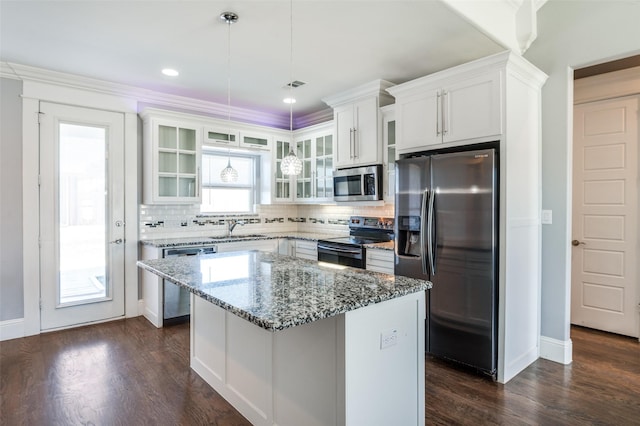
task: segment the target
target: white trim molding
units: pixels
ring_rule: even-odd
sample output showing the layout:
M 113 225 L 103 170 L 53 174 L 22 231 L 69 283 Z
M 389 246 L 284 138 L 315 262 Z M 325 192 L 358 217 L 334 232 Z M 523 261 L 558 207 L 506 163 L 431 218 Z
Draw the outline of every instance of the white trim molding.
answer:
M 640 94 L 640 67 L 636 67 L 574 80 L 574 105 L 584 103 L 607 99 L 615 98 L 624 96 Z
M 0 341 L 9 340 L 24 337 L 24 318 L 19 318 L 17 319 L 6 320 L 0 322 Z
M 540 336 L 540 357 L 548 360 L 567 365 L 572 363 L 572 343 L 571 339 L 564 341 L 559 340 L 543 336 Z
M 227 105 L 208 101 L 164 93 L 127 85 L 76 75 L 53 71 L 30 66 L 6 62 L 0 62 L 0 77 L 16 79 L 71 89 L 77 89 L 90 93 L 108 95 L 135 100 L 138 105 L 146 104 L 195 113 L 199 113 L 218 118 L 227 118 L 229 111 Z M 235 121 L 261 125 L 279 129 L 289 129 L 289 118 L 266 112 L 237 107 L 232 107 L 231 114 Z M 296 124 L 307 125 L 319 123 L 328 119 L 332 118 L 332 110 L 329 110 L 296 118 Z

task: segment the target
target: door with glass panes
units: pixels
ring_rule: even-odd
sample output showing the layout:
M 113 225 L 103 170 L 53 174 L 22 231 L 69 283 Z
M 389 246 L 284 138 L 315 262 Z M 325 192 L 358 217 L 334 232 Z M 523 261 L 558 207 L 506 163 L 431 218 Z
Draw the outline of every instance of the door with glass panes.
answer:
M 40 106 L 40 259 L 41 329 L 46 330 L 105 320 L 124 316 L 124 114 L 43 102 Z

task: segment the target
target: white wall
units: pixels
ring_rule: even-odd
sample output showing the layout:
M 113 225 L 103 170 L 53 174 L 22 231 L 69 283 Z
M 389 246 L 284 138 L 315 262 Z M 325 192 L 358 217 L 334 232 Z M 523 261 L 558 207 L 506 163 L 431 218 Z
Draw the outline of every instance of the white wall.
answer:
M 553 225 L 543 225 L 542 244 L 542 315 L 541 334 L 546 337 L 566 342 L 570 340 L 570 292 L 571 189 L 571 178 L 573 87 L 572 70 L 640 53 L 640 1 L 609 0 L 595 1 L 567 1 L 553 0 L 538 11 L 538 38 L 524 56 L 550 76 L 542 91 L 542 175 L 543 209 L 553 209 Z
M 23 252 L 22 229 L 23 225 L 22 212 L 22 107 L 20 96 L 22 92 L 22 82 L 18 80 L 0 78 L 0 257 L 0 321 L 23 318 Z

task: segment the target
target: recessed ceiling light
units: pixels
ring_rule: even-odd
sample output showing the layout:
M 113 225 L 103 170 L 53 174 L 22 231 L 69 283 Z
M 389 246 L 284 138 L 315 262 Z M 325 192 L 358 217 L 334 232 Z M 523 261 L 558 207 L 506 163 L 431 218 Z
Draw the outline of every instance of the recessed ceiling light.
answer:
M 174 77 L 179 75 L 179 72 L 176 70 L 168 68 L 166 68 L 162 70 L 162 74 L 166 75 L 167 76 Z
M 283 102 L 289 104 L 296 103 L 296 100 L 297 99 L 288 97 L 283 99 Z

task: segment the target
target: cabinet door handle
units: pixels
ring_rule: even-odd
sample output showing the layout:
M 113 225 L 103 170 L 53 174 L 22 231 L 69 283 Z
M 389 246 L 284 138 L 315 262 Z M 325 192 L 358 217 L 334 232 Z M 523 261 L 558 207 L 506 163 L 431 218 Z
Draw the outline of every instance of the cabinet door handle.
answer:
M 358 158 L 359 154 L 358 156 L 357 132 L 356 134 L 357 130 L 355 127 L 353 130 L 353 138 L 354 154 L 354 158 Z
M 354 129 L 352 128 L 350 128 L 350 159 L 352 159 L 354 158 L 353 151 L 353 144 L 354 136 L 353 138 Z
M 446 91 L 443 92 L 442 101 L 442 118 L 443 116 L 442 122 L 443 120 L 442 127 L 442 132 L 443 136 L 447 134 L 448 132 L 448 124 L 447 122 L 448 118 L 448 114 L 446 114 L 446 110 L 448 106 L 448 97 L 449 93 Z
M 440 117 L 442 104 L 441 101 L 441 94 L 439 91 L 437 94 L 436 116 L 436 136 L 440 136 L 441 133 L 440 128 L 440 124 L 441 119 Z
M 200 178 L 200 166 L 198 166 L 196 170 L 196 176 L 195 183 L 196 187 L 195 190 L 196 194 L 196 198 L 199 197 L 200 197 L 200 184 L 199 186 Z

